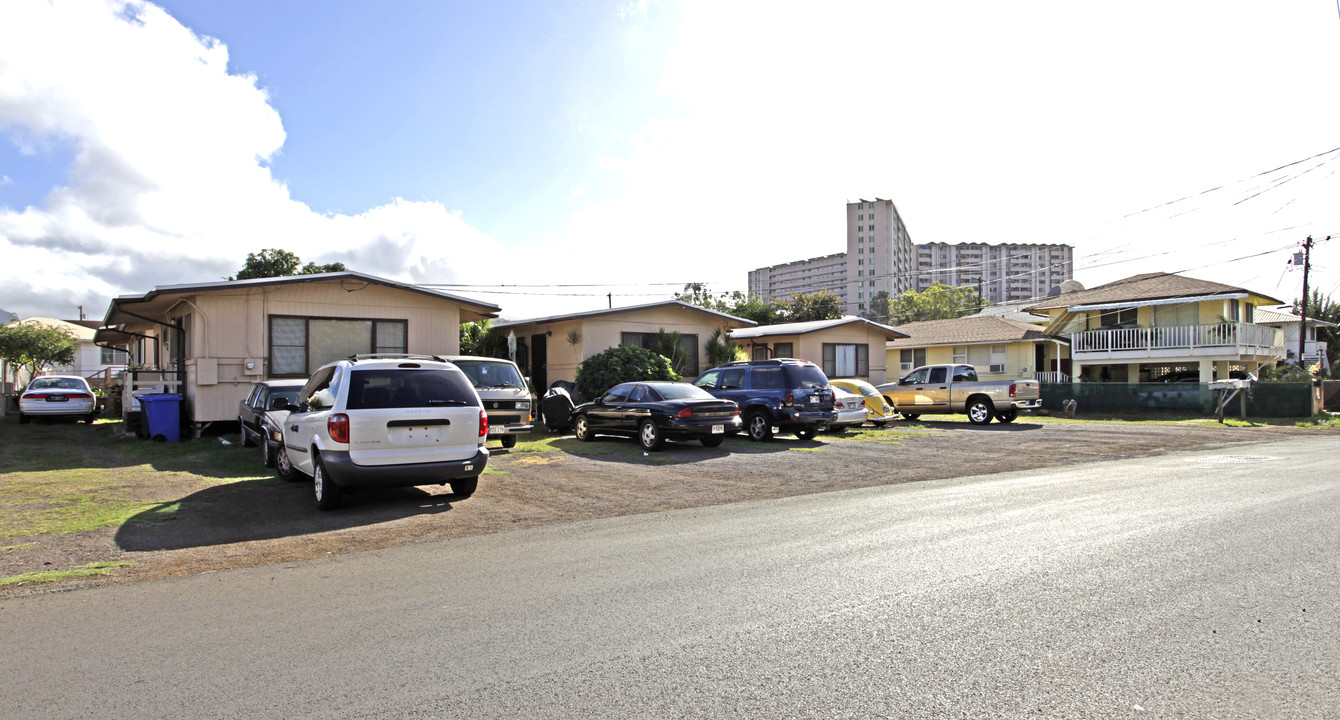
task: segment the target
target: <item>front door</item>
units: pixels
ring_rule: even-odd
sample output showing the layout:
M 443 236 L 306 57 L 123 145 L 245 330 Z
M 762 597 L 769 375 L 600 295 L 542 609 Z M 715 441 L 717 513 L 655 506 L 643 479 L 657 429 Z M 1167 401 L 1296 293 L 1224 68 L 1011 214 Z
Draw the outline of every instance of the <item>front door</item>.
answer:
M 530 361 L 531 367 L 532 385 L 541 396 L 548 389 L 547 372 L 547 334 L 536 334 L 531 336 Z

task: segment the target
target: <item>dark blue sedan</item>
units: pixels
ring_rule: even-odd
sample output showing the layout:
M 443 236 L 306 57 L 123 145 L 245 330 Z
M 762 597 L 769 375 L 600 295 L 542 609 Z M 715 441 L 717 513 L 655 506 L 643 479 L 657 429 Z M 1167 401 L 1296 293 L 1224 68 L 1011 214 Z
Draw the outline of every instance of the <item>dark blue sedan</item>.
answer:
M 719 399 L 689 383 L 655 381 L 624 383 L 616 386 L 594 401 L 580 405 L 573 410 L 572 421 L 578 440 L 589 441 L 599 434 L 636 437 L 644 450 L 659 450 L 667 439 L 697 439 L 706 447 L 718 447 L 726 435 L 737 433 L 742 429 L 738 406 L 732 401 Z

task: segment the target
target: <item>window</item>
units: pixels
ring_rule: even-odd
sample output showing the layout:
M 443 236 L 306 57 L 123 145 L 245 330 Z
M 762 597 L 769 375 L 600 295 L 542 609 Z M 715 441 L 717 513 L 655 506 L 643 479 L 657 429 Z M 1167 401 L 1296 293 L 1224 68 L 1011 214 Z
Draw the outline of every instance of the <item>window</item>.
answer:
M 630 384 L 624 384 L 616 386 L 606 393 L 602 399 L 605 404 L 614 404 L 627 402 L 629 395 L 633 389 L 634 385 Z
M 720 383 L 718 389 L 743 389 L 746 371 L 744 367 L 727 369 L 722 372 Z
M 722 372 L 718 370 L 711 370 L 706 373 L 694 383 L 699 387 L 712 388 L 717 386 L 718 380 Z
M 904 349 L 900 350 L 900 371 L 906 371 L 926 365 L 926 350 L 922 348 L 920 349 Z
M 1137 323 L 1137 308 L 1119 308 L 1121 309 L 1103 310 L 1100 315 L 1100 327 L 1118 327 L 1135 326 Z
M 1229 300 L 1229 321 L 1234 322 L 1238 322 L 1240 319 L 1240 301 L 1236 299 Z
M 966 346 L 952 347 L 952 362 L 956 364 L 967 363 L 968 361 L 968 350 Z
M 782 367 L 755 367 L 751 380 L 751 389 L 786 389 L 786 378 Z
M 679 338 L 679 350 L 674 358 L 670 358 L 676 371 L 686 375 L 695 375 L 699 372 L 698 351 L 698 334 L 681 334 Z M 622 332 L 620 344 L 652 350 L 656 349 L 658 333 Z
M 355 354 L 380 353 L 407 353 L 407 320 L 342 319 L 271 316 L 269 325 L 270 339 L 270 377 L 303 377 L 324 364 Z
M 868 344 L 847 344 L 823 343 L 823 372 L 830 377 L 861 377 L 869 375 L 868 363 L 869 349 Z
M 105 365 L 123 365 L 128 364 L 128 354 L 126 350 L 113 348 L 102 347 L 100 350 L 100 364 Z
M 941 367 L 933 367 L 929 369 L 929 373 L 928 382 L 933 384 L 936 383 L 946 383 L 946 367 L 939 366 Z

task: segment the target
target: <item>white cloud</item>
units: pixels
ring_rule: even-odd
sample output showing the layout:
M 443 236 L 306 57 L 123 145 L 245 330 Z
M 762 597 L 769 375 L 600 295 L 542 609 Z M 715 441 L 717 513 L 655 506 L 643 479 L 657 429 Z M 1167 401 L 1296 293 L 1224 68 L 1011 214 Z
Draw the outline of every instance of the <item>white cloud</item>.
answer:
M 0 305 L 23 314 L 70 315 L 78 303 L 97 316 L 111 295 L 144 291 L 157 284 L 218 279 L 237 270 L 247 254 L 269 246 L 287 249 L 307 260 L 345 262 L 356 269 L 406 280 L 440 281 L 469 259 L 486 251 L 493 243 L 439 203 L 398 201 L 355 216 L 323 216 L 291 198 L 287 188 L 273 177 L 267 165 L 285 142 L 281 119 L 253 76 L 228 73 L 228 51 L 222 43 L 195 34 L 154 5 L 114 0 L 13 0 L 0 7 L 0 128 L 22 152 L 38 152 L 43 143 L 62 142 L 75 150 L 70 175 L 35 208 L 0 208 Z

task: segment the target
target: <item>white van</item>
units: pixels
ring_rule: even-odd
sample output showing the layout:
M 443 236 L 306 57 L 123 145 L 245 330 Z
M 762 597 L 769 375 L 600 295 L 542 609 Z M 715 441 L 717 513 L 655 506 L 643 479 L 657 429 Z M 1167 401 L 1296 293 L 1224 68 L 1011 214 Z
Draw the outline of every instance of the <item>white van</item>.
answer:
M 528 433 L 533 429 L 532 398 L 526 381 L 515 363 L 506 359 L 476 356 L 445 356 L 446 360 L 457 366 L 470 380 L 478 394 L 488 417 L 489 425 L 488 435 L 490 439 L 498 438 L 505 449 L 515 447 L 519 435 Z

